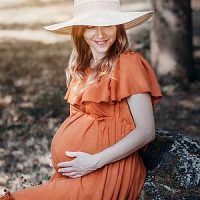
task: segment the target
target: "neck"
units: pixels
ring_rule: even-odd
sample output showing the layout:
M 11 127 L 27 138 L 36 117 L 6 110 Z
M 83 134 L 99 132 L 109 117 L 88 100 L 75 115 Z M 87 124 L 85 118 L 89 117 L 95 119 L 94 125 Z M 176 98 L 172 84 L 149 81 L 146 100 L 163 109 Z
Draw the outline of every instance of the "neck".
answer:
M 97 64 L 100 60 L 101 59 L 96 59 L 92 58 L 94 59 L 92 60 L 94 64 Z
M 97 52 L 93 49 L 91 47 L 91 50 L 93 57 L 92 59 L 94 63 L 96 63 L 100 60 L 105 56 L 105 53 L 103 52 Z
M 91 68 L 95 68 L 95 66 L 98 62 L 99 60 L 96 59 L 96 60 L 93 59 L 95 58 L 91 59 L 90 66 Z

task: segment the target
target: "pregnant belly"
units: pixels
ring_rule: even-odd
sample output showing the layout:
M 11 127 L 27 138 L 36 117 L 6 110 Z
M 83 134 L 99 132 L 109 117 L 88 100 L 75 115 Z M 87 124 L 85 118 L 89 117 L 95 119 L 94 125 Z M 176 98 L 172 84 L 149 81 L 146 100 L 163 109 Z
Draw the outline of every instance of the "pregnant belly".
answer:
M 74 159 L 67 156 L 65 154 L 66 151 L 79 151 L 94 154 L 108 147 L 108 143 L 107 141 L 103 141 L 103 134 L 105 134 L 103 127 L 105 127 L 102 122 L 100 123 L 91 118 L 90 118 L 86 115 L 82 115 L 80 116 L 76 116 L 68 117 L 63 123 L 57 131 L 54 136 L 51 144 L 51 148 L 52 160 L 55 167 L 59 162 L 68 161 L 70 161 Z

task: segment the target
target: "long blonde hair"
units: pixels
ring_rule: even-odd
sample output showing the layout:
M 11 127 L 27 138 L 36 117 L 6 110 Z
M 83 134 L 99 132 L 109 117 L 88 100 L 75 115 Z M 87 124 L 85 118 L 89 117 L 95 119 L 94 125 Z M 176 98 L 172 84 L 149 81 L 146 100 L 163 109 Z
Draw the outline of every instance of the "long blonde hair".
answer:
M 86 42 L 84 38 L 83 34 L 86 28 L 86 26 L 74 26 L 72 30 L 72 35 L 71 39 L 72 47 L 73 49 L 69 60 L 68 67 L 66 66 L 65 70 L 66 76 L 66 81 L 67 87 L 69 87 L 70 82 L 73 77 L 76 81 L 76 83 L 73 89 L 76 94 L 80 93 L 84 91 L 89 85 L 96 82 L 103 76 L 110 73 L 112 70 L 113 65 L 112 64 L 113 62 L 120 54 L 121 53 L 127 49 L 128 45 L 128 40 L 125 28 L 123 24 L 115 26 L 117 27 L 116 39 L 115 41 L 108 50 L 105 56 L 98 63 L 94 69 L 91 74 L 89 74 L 88 78 L 84 83 L 81 89 L 79 84 L 83 83 L 86 73 L 86 69 L 90 66 L 90 62 L 93 57 L 89 46 Z M 108 66 L 108 70 L 102 72 L 102 68 L 107 64 Z

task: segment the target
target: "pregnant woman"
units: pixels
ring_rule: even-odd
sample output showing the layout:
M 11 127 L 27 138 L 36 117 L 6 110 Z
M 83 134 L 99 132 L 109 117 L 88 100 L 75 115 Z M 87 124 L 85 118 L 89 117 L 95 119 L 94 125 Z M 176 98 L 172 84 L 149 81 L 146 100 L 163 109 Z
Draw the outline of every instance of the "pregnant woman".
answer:
M 0 200 L 136 200 L 143 187 L 146 176 L 146 170 L 141 158 L 138 150 L 145 146 L 150 142 L 155 139 L 155 128 L 154 117 L 155 105 L 159 102 L 162 97 L 161 91 L 156 77 L 154 71 L 141 54 L 128 49 L 128 42 L 126 31 L 147 21 L 152 15 L 153 11 L 143 12 L 122 12 L 120 9 L 120 2 L 117 0 L 76 0 L 74 3 L 74 16 L 67 21 L 44 27 L 48 30 L 60 34 L 71 35 L 73 50 L 66 71 L 67 85 L 68 89 L 64 98 L 70 105 L 70 114 L 58 129 L 53 138 L 51 145 L 52 162 L 55 169 L 55 173 L 47 183 L 13 192 L 7 192 Z

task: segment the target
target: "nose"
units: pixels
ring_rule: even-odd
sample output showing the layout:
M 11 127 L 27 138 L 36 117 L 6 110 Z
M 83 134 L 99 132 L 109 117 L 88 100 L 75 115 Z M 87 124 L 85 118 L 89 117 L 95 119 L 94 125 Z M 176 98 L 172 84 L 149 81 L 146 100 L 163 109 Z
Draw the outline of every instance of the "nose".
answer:
M 97 30 L 98 36 L 99 38 L 103 38 L 103 27 L 99 26 L 98 25 Z

